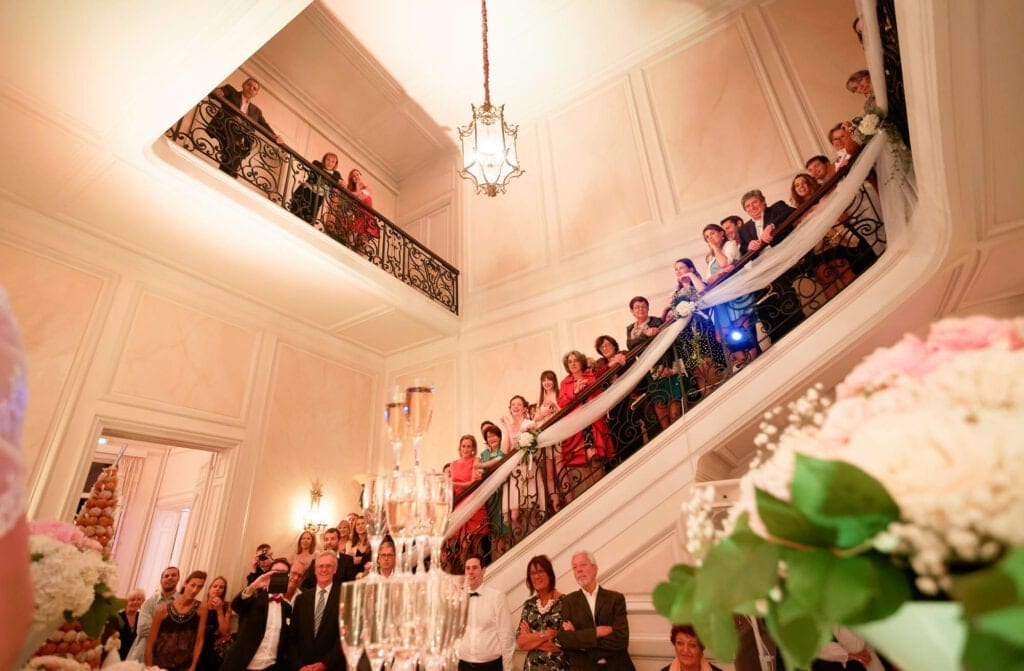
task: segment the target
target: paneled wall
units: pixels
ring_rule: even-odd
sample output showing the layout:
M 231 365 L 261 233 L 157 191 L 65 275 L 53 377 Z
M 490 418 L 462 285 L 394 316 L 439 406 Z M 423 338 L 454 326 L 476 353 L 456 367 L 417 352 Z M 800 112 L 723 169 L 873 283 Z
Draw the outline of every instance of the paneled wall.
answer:
M 865 67 L 863 51 L 849 25 L 856 14 L 853 2 L 774 1 L 749 4 L 696 36 L 683 34 L 676 42 L 520 127 L 518 150 L 526 174 L 510 183 L 507 194 L 492 198 L 474 195 L 468 182 L 451 200 L 459 204 L 464 326 L 460 338 L 443 349 L 433 346 L 389 358 L 390 376 L 415 374 L 424 360 L 443 360 L 458 371 L 456 388 L 438 388 L 439 401 L 456 413 L 435 422 L 430 438 L 436 466 L 453 458 L 458 435 L 477 430 L 481 419 L 498 420 L 513 393 L 536 399 L 539 373 L 550 368 L 563 377 L 562 356 L 572 348 L 593 356 L 596 336 L 610 333 L 624 347 L 630 297 L 645 294 L 658 315 L 674 287 L 673 260 L 686 255 L 704 267 L 703 225 L 742 212 L 738 199 L 747 189 L 762 188 L 770 201 L 789 198 L 789 184 L 809 156 L 832 153 L 825 136 L 832 124 L 862 112 L 864 99 L 845 90 L 847 75 Z M 429 192 L 442 199 L 452 183 L 451 172 L 430 171 L 403 181 L 398 210 L 403 211 L 407 190 L 419 203 L 430 202 Z
M 283 554 L 290 553 L 309 502 L 310 483 L 317 478 L 324 484 L 324 511 L 332 522 L 357 507 L 359 488 L 353 477 L 369 470 L 372 445 L 379 429 L 376 404 L 384 362 L 370 353 L 339 347 L 337 341 L 272 313 L 236 295 L 21 208 L 7 202 L 0 206 L 0 285 L 6 288 L 24 334 L 30 362 L 30 396 L 24 438 L 33 518 L 69 518 L 98 436 L 104 432 L 154 443 L 216 451 L 219 485 L 208 491 L 214 510 L 183 555 L 195 563 L 182 569 L 203 568 L 226 575 L 237 586 L 257 543 L 267 541 Z M 193 477 L 181 486 L 195 489 Z

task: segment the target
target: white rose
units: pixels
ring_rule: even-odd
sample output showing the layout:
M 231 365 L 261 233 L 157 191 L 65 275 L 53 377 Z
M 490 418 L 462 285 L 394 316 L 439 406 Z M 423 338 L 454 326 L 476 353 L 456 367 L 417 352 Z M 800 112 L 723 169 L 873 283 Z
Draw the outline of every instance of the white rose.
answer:
M 877 133 L 880 122 L 880 118 L 875 114 L 867 114 L 862 120 L 858 127 L 858 131 L 864 135 L 867 136 L 873 135 Z
M 518 435 L 517 442 L 520 448 L 528 448 L 534 446 L 536 443 L 536 438 L 530 431 L 525 431 Z
M 675 306 L 675 311 L 678 317 L 685 319 L 689 319 L 693 312 L 693 304 L 688 301 L 682 301 Z

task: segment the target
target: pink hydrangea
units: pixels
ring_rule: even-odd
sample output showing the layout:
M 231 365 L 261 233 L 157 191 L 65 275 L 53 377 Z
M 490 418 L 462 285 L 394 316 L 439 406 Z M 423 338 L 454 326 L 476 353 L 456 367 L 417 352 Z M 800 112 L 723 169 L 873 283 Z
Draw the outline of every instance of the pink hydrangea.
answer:
M 895 346 L 877 349 L 855 368 L 836 389 L 837 399 L 845 399 L 862 393 L 865 389 L 879 385 L 889 377 L 902 374 L 918 377 L 927 371 L 929 351 L 924 342 L 912 334 L 907 334 Z
M 29 521 L 29 533 L 43 535 L 47 536 L 63 543 L 73 544 L 78 545 L 84 537 L 83 532 L 75 525 L 54 520 Z

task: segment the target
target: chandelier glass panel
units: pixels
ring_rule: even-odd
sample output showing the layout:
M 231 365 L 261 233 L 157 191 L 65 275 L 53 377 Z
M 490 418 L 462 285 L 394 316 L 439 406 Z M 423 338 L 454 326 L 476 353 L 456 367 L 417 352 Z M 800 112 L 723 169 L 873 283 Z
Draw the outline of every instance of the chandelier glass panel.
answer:
M 504 118 L 504 105 L 495 106 L 491 104 L 489 92 L 489 71 L 486 0 L 481 0 L 483 47 L 484 103 L 480 106 L 471 105 L 473 117 L 470 123 L 458 129 L 462 147 L 462 165 L 461 176 L 474 182 L 477 194 L 485 194 L 492 197 L 505 192 L 508 181 L 524 173 L 519 166 L 516 144 L 518 127 L 507 123 Z

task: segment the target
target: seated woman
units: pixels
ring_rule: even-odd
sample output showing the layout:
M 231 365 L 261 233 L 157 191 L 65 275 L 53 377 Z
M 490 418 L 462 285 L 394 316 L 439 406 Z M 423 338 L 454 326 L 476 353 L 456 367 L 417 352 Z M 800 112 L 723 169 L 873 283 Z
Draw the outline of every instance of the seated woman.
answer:
M 661 671 L 722 671 L 717 667 L 710 664 L 704 657 L 704 647 L 692 626 L 688 625 L 676 625 L 671 628 L 670 639 L 675 649 L 675 657 L 669 665 L 663 667 Z
M 698 309 L 694 309 L 690 321 L 677 337 L 676 346 L 686 370 L 685 380 L 687 404 L 690 408 L 711 393 L 724 378 L 728 366 L 721 343 L 717 339 L 711 319 Z M 690 258 L 679 258 L 674 265 L 677 286 L 669 297 L 670 305 L 666 312 L 675 311 L 680 304 L 686 302 L 695 303 L 706 286 Z
M 601 417 L 581 431 L 563 441 L 556 462 L 556 467 L 559 477 L 566 479 L 571 486 L 563 487 L 563 502 L 567 502 L 581 493 L 603 475 L 603 464 L 614 455 L 614 449 L 605 418 Z M 591 398 L 599 393 L 601 389 L 587 390 L 597 378 L 588 368 L 587 358 L 581 352 L 572 350 L 563 357 L 563 365 L 568 374 L 561 382 L 558 403 L 563 407 L 581 395 L 587 395 Z M 576 471 L 570 475 L 568 469 Z
M 720 341 L 729 351 L 733 371 L 737 371 L 758 356 L 754 294 L 746 294 L 730 301 L 712 307 L 712 316 Z M 733 270 L 733 265 L 740 257 L 738 240 L 729 240 L 724 227 L 714 224 L 708 224 L 703 230 L 703 236 L 709 247 L 708 281 L 711 282 L 726 276 Z
M 323 202 L 331 189 L 331 183 L 317 171 L 309 171 L 305 182 L 301 183 L 293 193 L 292 200 L 289 206 L 290 211 L 309 223 L 314 223 Z M 340 182 L 342 176 L 336 169 L 338 162 L 338 155 L 329 152 L 325 154 L 320 161 L 313 161 L 313 165 L 330 175 L 334 182 Z M 323 226 L 319 225 L 318 229 L 323 230 Z

